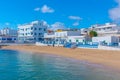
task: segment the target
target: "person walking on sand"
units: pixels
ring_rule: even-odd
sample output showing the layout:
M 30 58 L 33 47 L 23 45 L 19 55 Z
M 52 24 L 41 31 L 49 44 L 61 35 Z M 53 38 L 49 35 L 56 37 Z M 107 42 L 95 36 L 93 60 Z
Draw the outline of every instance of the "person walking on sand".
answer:
M 55 45 L 55 41 L 53 41 L 53 48 Z

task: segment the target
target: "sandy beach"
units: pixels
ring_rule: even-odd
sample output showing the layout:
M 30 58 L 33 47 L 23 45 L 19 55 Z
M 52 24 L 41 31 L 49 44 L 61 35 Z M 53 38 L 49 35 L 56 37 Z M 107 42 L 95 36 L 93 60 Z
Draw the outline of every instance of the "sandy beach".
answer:
M 61 47 L 49 47 L 33 46 L 5 46 L 1 48 L 3 49 L 18 50 L 23 51 L 27 51 L 34 52 L 42 54 L 51 54 L 61 56 L 72 58 L 80 60 L 83 60 L 97 64 L 101 64 L 107 66 L 112 67 L 116 69 L 120 69 L 120 51 L 112 51 L 104 50 L 88 49 L 69 49 Z

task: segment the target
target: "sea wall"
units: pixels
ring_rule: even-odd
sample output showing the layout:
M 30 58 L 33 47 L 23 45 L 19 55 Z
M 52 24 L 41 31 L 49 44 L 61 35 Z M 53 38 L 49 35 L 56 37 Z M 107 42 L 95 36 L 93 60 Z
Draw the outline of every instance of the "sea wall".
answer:
M 120 47 L 115 47 L 103 46 L 99 45 L 98 48 L 98 49 L 109 50 L 116 50 L 120 51 Z

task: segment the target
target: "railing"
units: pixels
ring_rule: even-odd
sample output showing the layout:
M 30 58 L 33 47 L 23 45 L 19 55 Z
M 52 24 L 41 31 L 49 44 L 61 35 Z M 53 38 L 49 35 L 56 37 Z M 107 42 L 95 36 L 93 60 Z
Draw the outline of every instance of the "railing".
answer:
M 36 45 L 33 43 L 0 43 L 0 46 L 4 46 L 17 45 Z
M 67 48 L 72 48 L 73 45 L 79 48 L 98 48 L 98 44 L 89 44 L 85 43 L 87 44 L 81 43 L 67 43 L 63 46 Z

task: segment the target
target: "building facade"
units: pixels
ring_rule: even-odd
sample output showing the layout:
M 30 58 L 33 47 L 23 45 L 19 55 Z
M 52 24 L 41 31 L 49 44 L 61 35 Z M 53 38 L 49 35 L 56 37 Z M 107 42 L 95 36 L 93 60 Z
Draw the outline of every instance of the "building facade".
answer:
M 21 25 L 18 26 L 18 41 L 21 42 L 37 42 L 43 40 L 44 34 L 45 33 L 47 32 L 47 28 L 48 26 L 46 22 L 42 21 L 34 21 L 32 22 L 27 24 Z
M 90 28 L 90 30 L 93 30 L 97 32 L 98 34 L 98 36 L 102 36 L 111 35 L 111 36 L 115 35 L 119 35 L 120 33 L 120 26 L 119 26 L 116 24 L 107 23 L 103 25 L 92 25 Z
M 17 41 L 17 36 L 0 36 L 0 43 L 16 43 Z
M 17 36 L 17 30 L 16 30 L 9 28 L 5 28 L 0 30 L 0 35 L 1 35 L 4 36 L 2 35 L 9 36 Z
M 57 44 L 63 44 L 67 42 L 72 42 L 79 41 L 77 42 L 81 41 L 79 42 L 84 41 L 81 39 L 85 39 L 81 37 L 81 31 L 61 31 L 59 32 L 45 33 L 44 38 L 45 38 L 45 42 L 53 44 L 51 43 L 55 42 Z
M 81 31 L 81 35 L 85 35 L 88 34 L 89 30 L 88 28 L 82 28 L 80 29 Z
M 93 42 L 98 43 L 102 45 L 118 45 L 120 41 L 120 38 L 116 36 L 105 36 L 101 37 L 93 37 L 92 40 Z
M 86 37 L 84 36 L 68 36 L 67 40 L 66 38 L 67 42 L 74 43 L 84 43 L 86 41 Z
M 3 28 L 5 29 L 1 29 L 0 32 L 0 43 L 13 43 L 17 42 L 17 30 L 16 30 L 9 28 Z
M 98 35 L 97 37 L 93 37 L 92 39 L 92 43 L 93 42 L 97 43 L 95 42 L 104 44 L 108 45 L 112 45 L 119 44 L 120 42 L 120 26 L 116 25 L 118 24 L 113 24 L 107 23 L 103 25 L 94 25 L 91 27 L 90 28 L 90 29 L 95 31 L 99 34 Z

